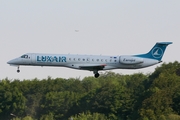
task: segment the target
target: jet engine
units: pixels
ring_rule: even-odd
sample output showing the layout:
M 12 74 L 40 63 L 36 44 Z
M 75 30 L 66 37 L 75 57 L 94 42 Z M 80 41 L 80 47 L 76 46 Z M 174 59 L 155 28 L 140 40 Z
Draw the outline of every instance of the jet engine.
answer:
M 129 64 L 130 65 L 143 63 L 144 59 L 143 61 L 143 58 L 136 57 L 130 56 L 120 56 L 120 63 L 125 64 Z

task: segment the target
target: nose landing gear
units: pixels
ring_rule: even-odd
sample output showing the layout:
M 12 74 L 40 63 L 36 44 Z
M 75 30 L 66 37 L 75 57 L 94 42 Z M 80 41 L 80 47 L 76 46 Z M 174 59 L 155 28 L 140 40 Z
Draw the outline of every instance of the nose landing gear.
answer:
M 19 67 L 18 65 L 17 72 L 18 74 L 20 72 Z

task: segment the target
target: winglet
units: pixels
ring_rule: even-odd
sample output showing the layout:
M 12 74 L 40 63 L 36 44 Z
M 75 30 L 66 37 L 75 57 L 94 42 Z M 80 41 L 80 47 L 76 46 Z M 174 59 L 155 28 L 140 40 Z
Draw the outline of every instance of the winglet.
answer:
M 162 58 L 167 46 L 170 44 L 172 44 L 172 42 L 157 42 L 154 46 L 149 52 L 145 54 L 136 55 L 134 56 L 146 58 L 155 59 L 160 61 Z

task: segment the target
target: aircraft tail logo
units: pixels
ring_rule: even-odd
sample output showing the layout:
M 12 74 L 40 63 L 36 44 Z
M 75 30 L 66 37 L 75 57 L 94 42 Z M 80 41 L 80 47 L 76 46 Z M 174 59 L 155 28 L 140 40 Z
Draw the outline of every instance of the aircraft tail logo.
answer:
M 154 46 L 149 52 L 145 54 L 136 55 L 134 56 L 145 58 L 155 59 L 160 61 L 162 58 L 167 46 L 170 44 L 172 44 L 172 42 L 157 42 Z
M 162 57 L 163 53 L 163 50 L 159 47 L 155 47 L 152 51 L 152 55 L 154 58 L 158 58 Z

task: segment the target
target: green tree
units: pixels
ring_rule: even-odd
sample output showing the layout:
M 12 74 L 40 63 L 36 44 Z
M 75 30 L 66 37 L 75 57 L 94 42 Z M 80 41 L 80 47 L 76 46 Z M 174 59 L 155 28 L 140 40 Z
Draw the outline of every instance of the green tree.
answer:
M 68 111 L 70 110 L 74 103 L 74 101 L 78 101 L 77 100 L 78 95 L 77 94 L 73 92 L 66 91 L 64 92 L 51 92 L 47 93 L 44 99 L 44 103 L 40 106 L 42 106 L 42 110 L 46 113 L 44 114 L 48 114 L 52 113 L 53 114 L 55 119 L 65 119 L 68 115 L 69 114 Z
M 93 113 L 91 114 L 90 112 L 84 113 L 85 112 L 81 113 L 77 114 L 79 115 L 72 116 L 68 119 L 71 120 L 109 120 L 105 115 L 98 113 Z
M 25 105 L 26 99 L 23 95 L 23 94 L 18 88 L 18 86 L 11 86 L 11 82 L 7 80 L 2 80 L 0 84 L 1 84 L 0 91 L 0 102 L 1 100 L 0 105 L 0 119 L 8 119 L 12 116 L 10 116 L 12 113 L 16 115 L 17 116 L 22 116 L 24 113 L 24 111 L 26 107 Z

